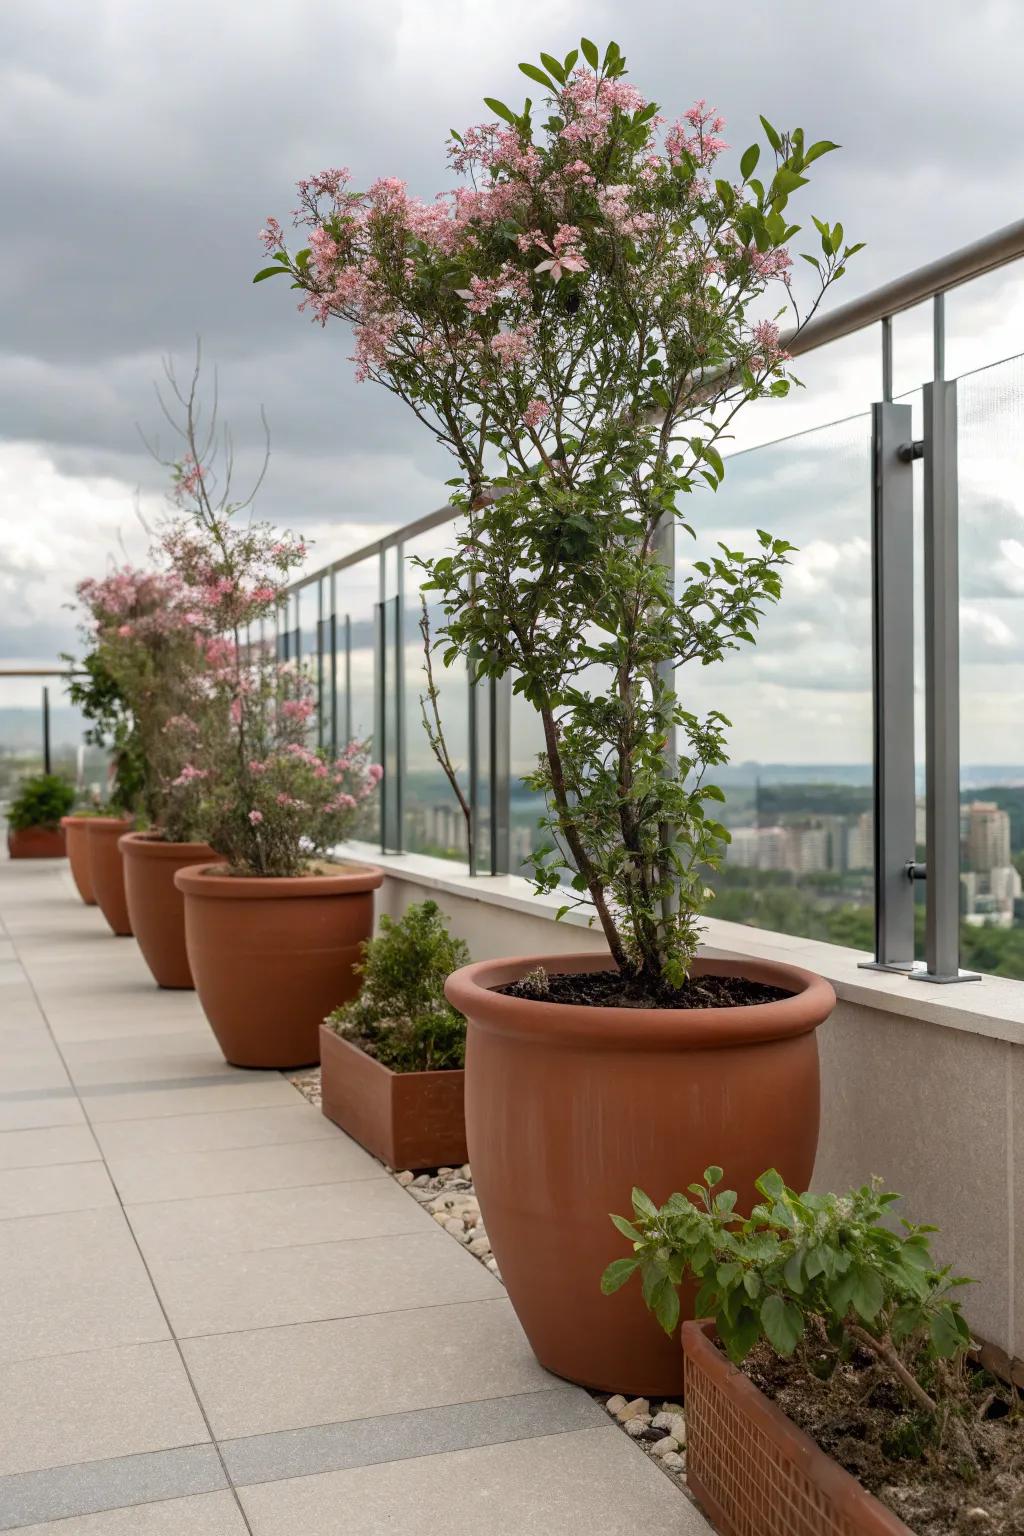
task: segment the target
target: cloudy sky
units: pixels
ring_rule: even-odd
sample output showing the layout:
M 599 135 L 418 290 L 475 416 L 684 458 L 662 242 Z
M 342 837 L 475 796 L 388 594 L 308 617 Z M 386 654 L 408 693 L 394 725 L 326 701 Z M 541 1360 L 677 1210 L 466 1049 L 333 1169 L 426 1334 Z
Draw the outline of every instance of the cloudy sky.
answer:
M 521 96 L 516 60 L 569 49 L 581 33 L 621 43 L 636 83 L 674 116 L 699 95 L 718 104 L 739 149 L 752 139 L 758 113 L 845 146 L 822 163 L 808 211 L 843 219 L 848 235 L 869 242 L 837 294 L 846 299 L 1020 216 L 1013 190 L 1024 184 L 1018 86 L 1024 69 L 1024 20 L 1017 0 L 861 0 L 855 7 L 822 0 L 629 0 L 518 0 L 307 0 L 301 8 L 228 0 L 35 1 L 0 13 L 0 208 L 0 664 L 48 661 L 71 637 L 65 604 L 74 580 L 145 544 L 134 509 L 159 510 L 163 481 L 136 434 L 159 425 L 151 387 L 167 352 L 186 367 L 198 333 L 220 373 L 221 395 L 244 461 L 257 448 L 259 404 L 270 417 L 274 455 L 259 510 L 314 537 L 317 564 L 439 504 L 448 464 L 396 401 L 352 380 L 342 327 L 322 332 L 298 314 L 285 285 L 250 286 L 261 253 L 256 234 L 268 212 L 287 218 L 296 178 L 329 165 L 350 165 L 357 183 L 396 173 L 427 197 L 448 183 L 442 148 L 448 129 L 482 119 L 482 95 Z M 708 520 L 722 529 L 764 522 L 805 546 L 788 613 L 735 682 L 739 756 L 793 757 L 771 738 L 787 670 L 801 669 L 802 759 L 840 759 L 862 739 L 867 506 L 857 428 L 849 428 L 838 457 L 821 437 L 744 463 L 733 493 Z M 967 659 L 979 669 L 975 760 L 1013 761 L 1024 753 L 1005 739 L 1001 699 L 1023 680 L 1024 518 L 1021 508 L 1020 373 L 996 381 L 992 432 L 974 411 L 971 506 L 978 533 L 965 590 Z M 857 412 L 880 390 L 876 337 L 843 342 L 801 367 L 810 389 L 750 423 L 744 442 L 764 441 Z M 1014 268 L 959 293 L 950 303 L 950 365 L 955 372 L 1024 350 L 1024 285 Z M 897 390 L 913 388 L 928 372 L 928 316 L 913 313 L 897 322 Z M 832 601 L 850 587 L 850 611 Z

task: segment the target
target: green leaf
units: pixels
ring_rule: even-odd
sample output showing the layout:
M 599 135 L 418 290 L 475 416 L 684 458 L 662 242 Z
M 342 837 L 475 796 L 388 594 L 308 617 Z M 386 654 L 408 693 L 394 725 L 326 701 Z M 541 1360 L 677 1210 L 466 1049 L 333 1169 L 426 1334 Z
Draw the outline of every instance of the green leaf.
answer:
M 564 66 L 550 54 L 541 51 L 540 58 L 542 63 L 550 76 L 560 84 L 564 85 L 566 78 Z
M 809 164 L 818 158 L 841 147 L 836 143 L 829 141 L 819 141 L 805 151 L 803 158 L 805 164 Z
M 604 1295 L 610 1295 L 619 1289 L 628 1281 L 639 1266 L 640 1260 L 635 1257 L 625 1257 L 613 1261 L 608 1266 L 601 1277 L 601 1290 Z
M 785 1194 L 786 1190 L 784 1182 L 776 1169 L 769 1169 L 756 1182 L 755 1186 L 759 1192 L 772 1202 L 780 1201 Z
M 557 96 L 557 87 L 545 72 L 533 64 L 521 62 L 518 66 L 520 71 L 529 78 L 540 84 L 553 94 Z
M 674 1333 L 679 1321 L 680 1311 L 679 1298 L 675 1288 L 666 1276 L 657 1286 L 653 1295 L 651 1310 L 668 1336 Z
M 873 1322 L 884 1302 L 884 1288 L 880 1277 L 875 1270 L 868 1266 L 862 1264 L 853 1267 L 853 1286 L 850 1299 L 856 1311 L 865 1322 Z
M 703 1176 L 705 1182 L 709 1188 L 713 1188 L 722 1181 L 723 1175 L 723 1169 L 716 1165 L 712 1165 L 705 1169 Z
M 741 158 L 740 165 L 741 175 L 746 182 L 756 168 L 760 155 L 760 147 L 756 144 L 752 144 L 744 153 Z
M 771 1345 L 780 1355 L 790 1356 L 803 1333 L 803 1317 L 796 1304 L 774 1294 L 768 1296 L 762 1304 L 759 1315 L 762 1327 Z
M 957 1320 L 957 1314 L 949 1306 L 943 1308 L 933 1316 L 930 1326 L 932 1345 L 936 1353 L 943 1358 L 949 1358 L 964 1346 Z
M 599 61 L 600 57 L 598 48 L 593 42 L 586 38 L 581 38 L 580 45 L 581 50 L 586 61 L 595 71 L 599 66 Z
M 499 117 L 512 126 L 518 128 L 520 124 L 520 119 L 506 104 L 494 98 L 484 97 L 484 104 Z
M 781 151 L 782 145 L 782 141 L 781 137 L 775 129 L 769 122 L 764 115 L 760 115 L 760 121 L 770 144 L 774 151 Z
M 638 1218 L 642 1218 L 650 1220 L 658 1218 L 658 1209 L 652 1200 L 639 1188 L 633 1188 L 631 1198 L 634 1211 Z
M 785 1282 L 790 1289 L 797 1294 L 802 1294 L 804 1289 L 802 1273 L 804 1255 L 802 1249 L 798 1249 L 792 1253 L 785 1266 L 783 1271 Z
M 636 1227 L 625 1218 L 614 1214 L 610 1218 L 616 1229 L 631 1241 L 636 1242 L 643 1242 L 643 1237 Z
M 773 201 L 780 196 L 787 196 L 798 188 L 807 184 L 807 179 L 782 166 L 776 173 L 770 188 L 770 196 Z
M 288 272 L 289 269 L 281 265 L 275 265 L 263 269 L 256 274 L 252 280 L 253 283 L 258 283 L 273 276 Z

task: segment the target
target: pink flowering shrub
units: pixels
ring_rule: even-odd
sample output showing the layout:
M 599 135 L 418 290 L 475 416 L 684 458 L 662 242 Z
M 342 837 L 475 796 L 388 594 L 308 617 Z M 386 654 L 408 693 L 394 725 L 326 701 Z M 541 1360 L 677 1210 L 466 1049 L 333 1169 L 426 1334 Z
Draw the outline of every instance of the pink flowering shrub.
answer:
M 193 721 L 207 700 L 206 636 L 190 610 L 183 582 L 170 570 L 138 569 L 125 565 L 98 579 L 84 579 L 75 590 L 84 615 L 82 631 L 89 657 L 115 691 L 124 713 L 114 724 L 115 747 L 120 734 L 120 755 L 130 762 L 137 793 L 121 808 L 135 810 L 152 830 L 172 841 L 191 841 L 195 835 L 197 814 L 192 798 L 180 796 L 178 776 L 185 758 L 171 725 L 176 716 Z
M 211 427 L 199 435 L 198 366 L 188 393 L 179 392 L 172 371 L 167 373 L 181 413 L 177 426 L 185 447 L 181 459 L 170 462 L 175 513 L 161 540 L 175 577 L 178 605 L 194 628 L 202 658 L 202 696 L 192 709 L 173 712 L 165 722 L 165 735 L 178 765 L 169 789 L 174 805 L 191 818 L 235 874 L 282 877 L 303 874 L 314 857 L 351 834 L 382 773 L 361 743 L 351 743 L 336 761 L 308 748 L 307 737 L 314 708 L 307 678 L 293 665 L 281 663 L 276 656 L 275 621 L 290 574 L 306 556 L 303 541 L 241 514 L 252 501 L 232 502 L 229 484 L 217 487 Z
M 281 714 L 278 731 L 260 745 L 267 754 L 248 761 L 242 796 L 237 778 L 231 773 L 212 777 L 203 797 L 212 844 L 236 873 L 295 877 L 307 871 L 312 858 L 350 837 L 359 820 L 360 809 L 375 789 L 382 771 L 370 761 L 365 744 L 353 742 L 334 761 L 295 738 L 304 732 L 304 719 Z
M 570 880 L 569 902 L 590 900 L 618 967 L 650 992 L 680 984 L 696 949 L 707 867 L 718 860 L 728 834 L 706 811 L 721 794 L 704 776 L 725 758 L 724 716 L 687 710 L 682 666 L 711 664 L 754 637 L 763 606 L 778 599 L 789 544 L 764 532 L 751 553 L 729 549 L 692 565 L 676 591 L 669 580 L 667 529 L 693 533 L 692 491 L 719 486 L 725 472 L 721 451 L 737 411 L 753 400 L 785 396 L 792 383 L 786 348 L 859 247 L 846 244 L 842 226 L 814 218 L 813 249 L 798 250 L 790 203 L 833 144 L 761 123 L 763 134 L 726 169 L 725 122 L 703 100 L 669 118 L 626 78 L 625 60 L 614 42 L 602 53 L 586 38 L 568 56 L 520 66 L 545 99 L 517 110 L 488 97 L 489 121 L 452 136 L 447 157 L 460 182 L 424 203 L 391 176 L 359 189 L 347 169 L 331 169 L 299 183 L 300 249 L 289 250 L 281 223 L 269 219 L 261 237 L 271 260 L 255 281 L 287 272 L 312 320 L 351 327 L 357 377 L 378 382 L 406 403 L 457 460 L 452 502 L 466 513 L 467 530 L 455 552 L 427 566 L 446 620 L 438 637 L 447 660 L 461 653 L 485 676 L 509 673 L 541 716 L 546 750 L 530 782 L 546 794 L 549 841 L 534 857 L 534 877 L 543 891 Z

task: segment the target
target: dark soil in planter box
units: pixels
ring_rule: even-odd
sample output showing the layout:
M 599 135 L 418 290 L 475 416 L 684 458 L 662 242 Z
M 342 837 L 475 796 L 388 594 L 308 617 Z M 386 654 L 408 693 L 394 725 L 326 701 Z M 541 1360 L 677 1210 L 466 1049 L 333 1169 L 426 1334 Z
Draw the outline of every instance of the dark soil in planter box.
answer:
M 526 999 L 588 1007 L 699 1009 L 727 1008 L 769 1003 L 793 995 L 780 988 L 733 975 L 703 975 L 691 978 L 679 989 L 665 988 L 657 992 L 626 982 L 617 970 L 607 970 L 585 973 L 560 973 L 532 972 L 511 984 L 494 989 L 501 994 Z
M 887 1374 L 880 1373 L 867 1351 L 859 1352 L 824 1381 L 814 1374 L 815 1354 L 810 1346 L 806 1361 L 781 1359 L 765 1346 L 758 1346 L 741 1368 L 752 1382 L 827 1453 L 899 1517 L 918 1536 L 1017 1536 L 1024 1531 L 1024 1414 L 1013 1390 L 978 1368 L 967 1365 L 956 1405 L 933 1418 L 910 1407 Z

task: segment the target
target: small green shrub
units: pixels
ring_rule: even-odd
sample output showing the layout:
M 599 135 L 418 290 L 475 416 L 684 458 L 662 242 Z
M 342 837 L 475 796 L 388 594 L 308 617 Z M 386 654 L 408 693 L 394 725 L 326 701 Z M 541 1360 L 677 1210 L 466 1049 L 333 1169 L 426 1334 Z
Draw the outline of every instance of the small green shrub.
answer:
M 429 900 L 410 906 L 398 923 L 383 915 L 380 936 L 363 944 L 362 989 L 357 999 L 336 1009 L 325 1021 L 334 1031 L 395 1072 L 459 1069 L 465 1064 L 465 1020 L 444 998 L 444 985 L 450 973 L 469 961 L 467 946 L 448 932 L 447 923 L 435 901 Z
M 8 824 L 12 830 L 19 831 L 37 827 L 53 829 L 58 827 L 62 817 L 70 813 L 76 799 L 74 788 L 64 779 L 54 774 L 39 774 L 23 781 L 7 812 Z
M 780 1355 L 788 1358 L 812 1329 L 826 1336 L 836 1364 L 859 1346 L 868 1350 L 921 1408 L 933 1413 L 937 1405 L 922 1383 L 937 1383 L 940 1397 L 949 1378 L 937 1362 L 961 1357 L 971 1341 L 968 1326 L 951 1291 L 970 1282 L 934 1262 L 927 1235 L 937 1229 L 902 1221 L 902 1232 L 882 1224 L 890 1206 L 901 1197 L 872 1183 L 844 1195 L 797 1194 L 771 1169 L 755 1185 L 763 1198 L 746 1219 L 735 1214 L 736 1191 L 716 1190 L 724 1175 L 720 1167 L 707 1168 L 703 1185 L 689 1185 L 694 1201 L 676 1192 L 660 1209 L 640 1190 L 633 1191 L 634 1222 L 615 1215 L 611 1221 L 633 1243 L 633 1254 L 610 1263 L 602 1279 L 602 1290 L 610 1295 L 639 1271 L 645 1303 L 670 1334 L 681 1315 L 677 1287 L 689 1275 L 701 1286 L 694 1302 L 694 1316 L 712 1318 L 724 1348 L 737 1364 L 763 1339 Z

